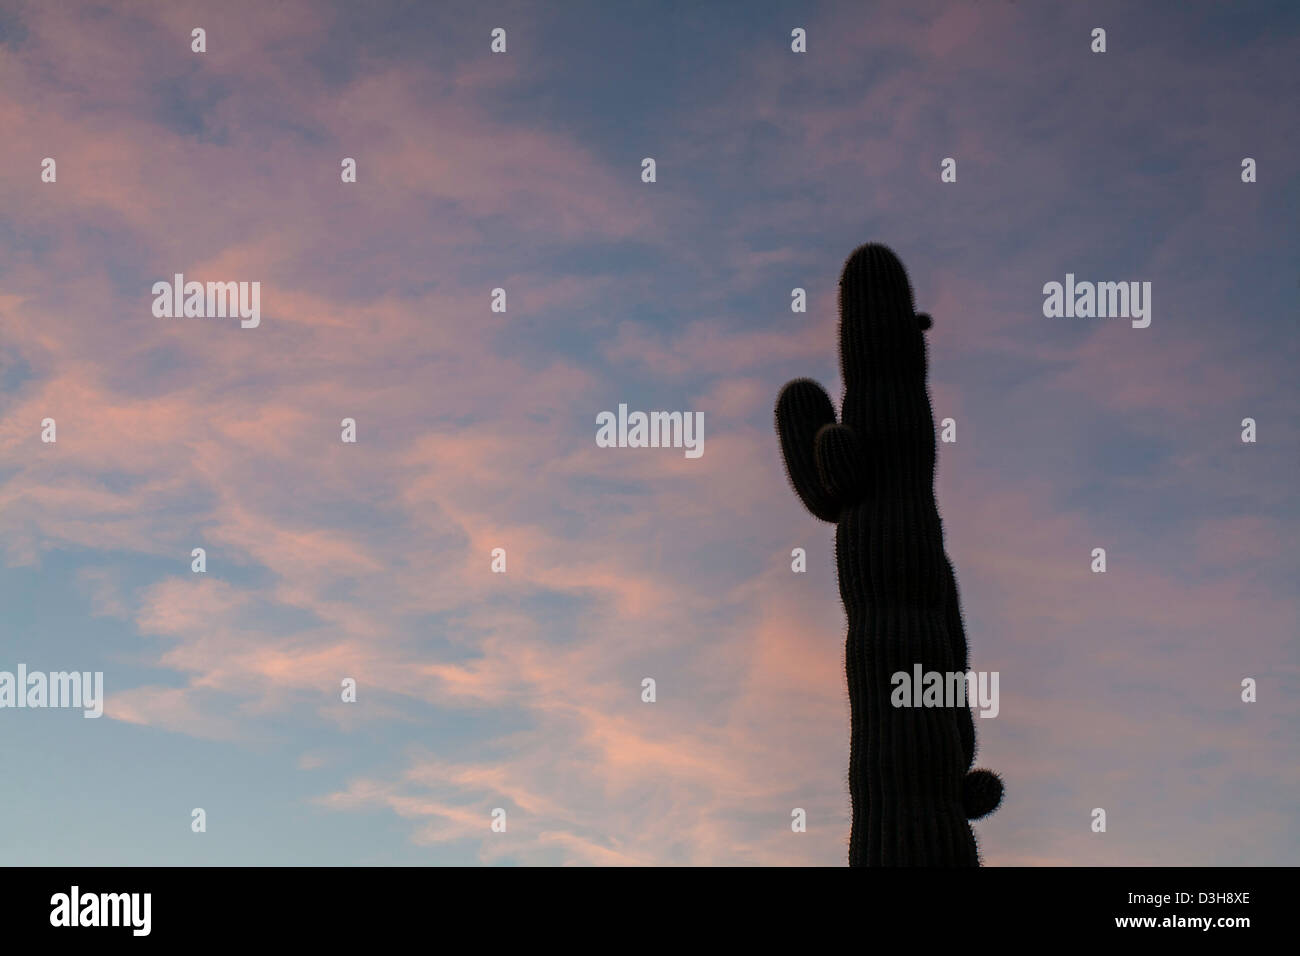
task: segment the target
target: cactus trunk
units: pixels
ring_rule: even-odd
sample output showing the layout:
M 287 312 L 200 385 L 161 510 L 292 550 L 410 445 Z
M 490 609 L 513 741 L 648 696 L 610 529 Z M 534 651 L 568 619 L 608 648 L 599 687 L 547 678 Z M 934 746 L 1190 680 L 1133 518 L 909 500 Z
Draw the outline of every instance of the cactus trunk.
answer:
M 925 315 L 916 313 L 906 272 L 896 256 L 884 246 L 869 244 L 856 249 L 845 264 L 840 287 L 840 351 L 845 390 L 840 423 L 822 387 L 804 378 L 787 384 L 776 406 L 776 424 L 788 474 L 797 494 L 815 517 L 836 523 L 837 578 L 848 621 L 845 658 L 851 709 L 849 786 L 852 805 L 849 865 L 974 866 L 980 862 L 970 821 L 993 811 L 1002 797 L 1001 780 L 989 771 L 971 770 L 975 750 L 974 727 L 965 693 L 946 706 L 897 706 L 895 675 L 937 672 L 944 676 L 967 672 L 967 648 L 953 568 L 946 555 L 934 492 L 935 434 L 926 383 Z

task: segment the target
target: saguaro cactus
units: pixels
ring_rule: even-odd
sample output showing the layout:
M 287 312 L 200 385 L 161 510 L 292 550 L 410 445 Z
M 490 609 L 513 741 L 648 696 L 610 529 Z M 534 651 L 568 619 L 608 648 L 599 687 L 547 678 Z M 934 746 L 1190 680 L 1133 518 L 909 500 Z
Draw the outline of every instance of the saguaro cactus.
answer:
M 1002 782 L 992 771 L 972 770 L 975 746 L 973 722 L 964 690 L 955 706 L 895 707 L 891 701 L 894 674 L 937 671 L 945 676 L 967 670 L 967 647 L 953 569 L 945 553 L 933 487 L 936 450 L 933 420 L 926 385 L 927 359 L 924 332 L 932 325 L 928 315 L 916 312 L 908 275 L 898 257 L 884 245 L 866 244 L 847 259 L 840 281 L 840 353 L 844 395 L 840 422 L 826 393 L 815 381 L 800 378 L 785 385 L 776 404 L 776 426 L 789 480 L 811 514 L 836 525 L 836 557 L 840 592 L 847 615 L 846 665 L 851 711 L 849 783 L 852 807 L 849 865 L 978 866 L 979 856 L 969 821 L 992 813 L 1002 798 Z

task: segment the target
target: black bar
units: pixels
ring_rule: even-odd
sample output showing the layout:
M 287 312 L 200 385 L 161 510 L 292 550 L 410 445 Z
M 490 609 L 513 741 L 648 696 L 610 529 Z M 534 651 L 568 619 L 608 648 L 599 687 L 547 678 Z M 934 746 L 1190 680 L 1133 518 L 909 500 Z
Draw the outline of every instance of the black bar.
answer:
M 866 948 L 898 938 L 974 947 L 1020 939 L 1040 943 L 1127 937 L 1136 945 L 1184 944 L 1195 938 L 1226 946 L 1275 937 L 1291 924 L 1293 868 L 986 868 L 978 870 L 919 870 L 762 868 L 558 869 L 448 868 L 11 868 L 0 871 L 4 886 L 0 907 L 6 944 L 26 939 L 81 944 L 105 941 L 342 943 L 416 940 L 459 951 L 518 937 L 537 945 L 588 940 L 595 946 L 674 949 L 706 938 L 769 945 L 781 939 L 809 946 L 843 932 Z M 52 926 L 52 920 L 70 922 L 73 886 L 79 899 L 78 920 L 118 915 L 118 926 Z M 111 897 L 103 908 L 101 894 L 147 894 L 148 934 L 144 935 L 144 897 Z M 1119 925 L 1120 920 L 1154 918 L 1151 925 Z M 1211 926 L 1188 925 L 1209 918 Z

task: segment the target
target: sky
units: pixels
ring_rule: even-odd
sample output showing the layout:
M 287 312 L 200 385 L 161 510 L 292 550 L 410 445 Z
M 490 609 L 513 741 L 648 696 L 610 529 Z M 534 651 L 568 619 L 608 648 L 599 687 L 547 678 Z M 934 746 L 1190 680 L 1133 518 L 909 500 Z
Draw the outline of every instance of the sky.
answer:
M 809 375 L 839 396 L 835 293 L 844 258 L 863 241 L 886 242 L 909 268 L 918 308 L 927 311 L 934 418 L 953 418 L 957 441 L 938 445 L 936 491 L 976 669 L 1000 673 L 1000 713 L 977 722 L 978 763 L 1004 777 L 1003 807 L 974 827 L 987 865 L 1293 865 L 1300 861 L 1300 721 L 1297 311 L 1300 6 L 1281 3 L 364 3 L 324 2 L 0 3 L 0 670 L 104 672 L 104 717 L 69 709 L 0 709 L 0 863 L 80 865 L 845 865 L 848 839 L 848 709 L 832 527 L 807 515 L 784 476 L 771 411 L 782 383 Z M 178 273 L 199 281 L 260 281 L 261 322 L 154 316 L 152 284 Z M 597 447 L 596 416 L 619 408 L 703 412 L 705 451 Z M 1151 323 L 1044 316 L 1044 284 L 1077 280 L 1151 282 Z M 791 549 L 806 549 L 807 573 L 792 573 Z

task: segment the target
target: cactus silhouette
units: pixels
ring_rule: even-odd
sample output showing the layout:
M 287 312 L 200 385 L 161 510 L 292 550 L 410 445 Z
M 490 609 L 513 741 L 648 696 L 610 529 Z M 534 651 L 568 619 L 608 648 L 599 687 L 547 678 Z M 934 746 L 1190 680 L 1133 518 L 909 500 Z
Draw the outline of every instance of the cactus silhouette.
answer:
M 849 865 L 979 866 L 978 850 L 969 821 L 993 813 L 1003 797 L 1001 778 L 988 770 L 973 770 L 975 731 L 965 693 L 953 707 L 894 707 L 891 702 L 894 673 L 966 672 L 967 648 L 953 568 L 946 555 L 933 487 L 936 450 L 933 419 L 926 386 L 928 315 L 916 312 L 908 275 L 898 257 L 884 245 L 866 243 L 848 257 L 840 281 L 840 356 L 844 394 L 840 422 L 825 391 L 809 378 L 792 381 L 782 389 L 776 407 L 776 427 L 788 475 L 798 497 L 815 517 L 836 524 L 836 559 L 840 592 L 847 616 L 846 665 L 851 712 L 849 784 L 852 806 Z

